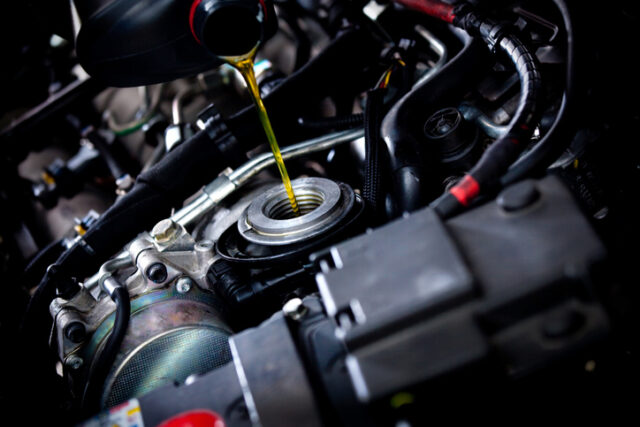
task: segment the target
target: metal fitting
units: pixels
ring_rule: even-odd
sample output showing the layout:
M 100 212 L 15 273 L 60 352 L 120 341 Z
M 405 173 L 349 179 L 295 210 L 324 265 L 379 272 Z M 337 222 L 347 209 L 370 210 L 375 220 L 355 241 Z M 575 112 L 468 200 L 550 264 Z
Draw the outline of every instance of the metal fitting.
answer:
M 305 306 L 300 298 L 293 298 L 286 302 L 283 307 L 282 310 L 285 316 L 295 321 L 298 321 L 304 317 L 308 312 L 308 308 Z
M 83 359 L 78 356 L 74 355 L 70 355 L 72 356 L 67 357 L 64 362 L 65 366 L 71 369 L 76 370 L 80 368 L 83 364 L 84 363 Z
M 302 178 L 292 181 L 292 186 L 298 200 L 298 205 L 300 209 L 300 216 L 294 216 L 286 193 L 282 184 L 277 185 L 255 198 L 241 216 L 237 223 L 239 232 L 246 240 L 263 245 L 285 245 L 308 240 L 324 233 L 336 225 L 350 210 L 354 202 L 354 195 L 351 189 L 324 178 Z
M 76 344 L 84 341 L 87 335 L 86 333 L 86 329 L 84 324 L 78 321 L 73 321 L 67 325 L 64 329 L 64 334 L 67 339 Z
M 171 219 L 164 219 L 156 224 L 152 230 L 151 235 L 157 243 L 166 244 L 170 242 L 175 238 L 177 234 L 179 229 L 176 223 Z
M 188 293 L 191 289 L 193 285 L 193 282 L 191 278 L 187 277 L 180 277 L 176 282 L 176 289 L 180 294 L 184 294 Z
M 168 273 L 167 269 L 164 264 L 158 262 L 153 264 L 147 269 L 146 273 L 146 277 L 154 283 L 158 284 L 162 283 L 167 280 Z

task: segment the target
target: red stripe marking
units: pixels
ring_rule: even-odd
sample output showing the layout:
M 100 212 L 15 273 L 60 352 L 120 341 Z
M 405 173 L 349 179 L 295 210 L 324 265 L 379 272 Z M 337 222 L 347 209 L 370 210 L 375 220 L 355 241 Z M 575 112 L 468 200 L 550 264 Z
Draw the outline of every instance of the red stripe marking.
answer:
M 466 175 L 457 185 L 450 189 L 450 193 L 459 201 L 459 203 L 466 207 L 480 192 L 480 187 L 478 182 L 470 175 Z
M 200 44 L 201 44 L 201 42 L 197 35 L 196 36 L 194 25 L 194 18 L 196 10 L 198 6 L 202 1 L 203 0 L 194 0 L 191 6 L 189 16 L 189 24 L 191 32 L 196 41 Z
M 428 15 L 444 21 L 452 24 L 455 18 L 454 10 L 454 6 L 443 2 L 439 0 L 394 0 L 395 2 L 403 5 L 409 8 L 419 11 Z
M 268 17 L 267 12 L 267 8 L 265 2 L 265 0 L 259 0 L 260 3 L 262 7 L 265 17 L 265 21 L 266 21 Z

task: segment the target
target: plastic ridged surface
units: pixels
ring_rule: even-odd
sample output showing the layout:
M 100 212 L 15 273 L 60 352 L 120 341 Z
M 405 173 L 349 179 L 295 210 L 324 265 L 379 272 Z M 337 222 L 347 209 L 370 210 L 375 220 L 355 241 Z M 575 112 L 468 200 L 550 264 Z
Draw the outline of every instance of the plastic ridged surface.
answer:
M 202 374 L 228 363 L 231 359 L 227 333 L 221 329 L 198 326 L 191 328 L 182 328 L 163 335 L 144 345 L 130 358 L 126 362 L 124 367 L 118 373 L 111 386 L 104 407 L 110 407 L 133 397 L 139 396 L 160 386 L 171 383 L 183 383 L 188 376 L 194 374 Z

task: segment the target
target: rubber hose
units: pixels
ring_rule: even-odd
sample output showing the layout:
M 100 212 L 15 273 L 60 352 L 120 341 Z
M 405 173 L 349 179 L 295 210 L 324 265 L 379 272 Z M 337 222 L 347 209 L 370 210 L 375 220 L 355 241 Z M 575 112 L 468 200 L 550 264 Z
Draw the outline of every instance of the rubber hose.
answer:
M 385 89 L 375 89 L 368 92 L 365 108 L 365 121 L 364 125 L 365 133 L 365 172 L 363 190 L 363 197 L 369 209 L 372 221 L 376 223 L 382 220 L 384 215 L 384 205 L 382 187 L 382 166 L 388 162 L 385 156 L 386 146 L 381 135 L 381 123 L 384 116 L 384 101 Z
M 507 33 L 502 25 L 492 23 L 470 12 L 455 23 L 474 36 L 480 36 L 491 46 L 504 52 L 514 65 L 520 80 L 521 95 L 518 107 L 506 134 L 492 144 L 483 154 L 480 160 L 462 180 L 442 196 L 432 203 L 432 207 L 443 218 L 451 217 L 466 208 L 481 192 L 500 183 L 500 179 L 524 149 L 530 139 L 539 116 L 538 99 L 541 86 L 541 78 L 536 58 L 516 36 Z
M 565 92 L 555 120 L 551 127 L 541 140 L 534 147 L 515 162 L 501 180 L 503 186 L 509 185 L 530 175 L 544 171 L 568 146 L 572 140 L 570 133 L 573 128 L 572 111 L 576 96 L 575 57 L 576 53 L 573 22 L 569 8 L 565 0 L 552 0 L 562 15 L 567 36 L 567 48 Z
M 350 115 L 315 119 L 301 118 L 298 119 L 298 123 L 301 127 L 309 129 L 326 130 L 343 130 L 361 126 L 364 121 L 364 113 L 358 113 Z
M 129 294 L 126 288 L 121 285 L 114 289 L 111 297 L 116 305 L 114 325 L 102 351 L 92 367 L 87 384 L 84 391 L 83 400 L 84 409 L 89 413 L 93 413 L 100 409 L 100 400 L 101 394 L 105 381 L 119 351 L 123 340 L 126 334 L 129 323 L 131 306 Z

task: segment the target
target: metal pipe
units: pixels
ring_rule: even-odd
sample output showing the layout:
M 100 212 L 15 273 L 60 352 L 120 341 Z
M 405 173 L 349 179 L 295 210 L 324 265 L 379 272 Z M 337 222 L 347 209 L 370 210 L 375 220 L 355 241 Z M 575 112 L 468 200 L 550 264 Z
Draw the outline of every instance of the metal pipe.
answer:
M 227 170 L 204 188 L 202 194 L 192 202 L 175 213 L 170 219 L 186 227 L 193 224 L 224 199 L 252 178 L 265 169 L 275 164 L 275 160 L 272 153 L 264 153 L 254 157 L 234 171 Z M 327 150 L 345 142 L 349 142 L 364 136 L 364 129 L 352 129 L 333 133 L 309 140 L 283 148 L 281 152 L 284 161 L 320 151 Z
M 444 66 L 448 58 L 448 52 L 446 46 L 430 32 L 420 25 L 416 25 L 414 29 L 420 35 L 428 42 L 430 47 L 439 57 L 433 67 L 431 68 L 414 83 L 413 87 L 417 87 L 429 79 Z
M 95 297 L 94 292 L 96 289 L 101 288 L 103 283 L 107 278 L 112 276 L 117 270 L 124 268 L 133 266 L 133 261 L 127 251 L 122 251 L 115 257 L 105 262 L 100 268 L 99 272 L 89 278 L 84 282 L 83 287 Z
M 182 106 L 184 99 L 190 96 L 195 94 L 195 91 L 190 87 L 183 89 L 178 91 L 172 101 L 171 107 L 172 117 L 172 123 L 177 126 L 183 122 Z
M 476 107 L 467 103 L 462 103 L 458 108 L 465 120 L 474 122 L 487 136 L 497 139 L 503 136 L 508 131 L 509 127 L 504 125 L 499 125 L 494 122 L 480 110 Z

